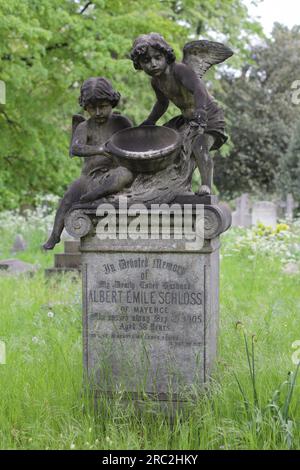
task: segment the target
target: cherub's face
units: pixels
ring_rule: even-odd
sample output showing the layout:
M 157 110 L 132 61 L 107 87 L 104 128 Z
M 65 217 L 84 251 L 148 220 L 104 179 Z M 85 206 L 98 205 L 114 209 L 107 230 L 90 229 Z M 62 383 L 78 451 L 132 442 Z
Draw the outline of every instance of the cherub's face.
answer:
M 143 71 L 152 77 L 156 77 L 161 75 L 166 69 L 168 65 L 165 55 L 160 51 L 149 46 L 146 54 L 139 59 L 139 63 Z
M 90 104 L 86 106 L 86 109 L 90 116 L 96 120 L 97 122 L 102 123 L 106 122 L 110 116 L 112 111 L 112 106 L 110 102 L 106 100 L 101 100 L 92 105 Z

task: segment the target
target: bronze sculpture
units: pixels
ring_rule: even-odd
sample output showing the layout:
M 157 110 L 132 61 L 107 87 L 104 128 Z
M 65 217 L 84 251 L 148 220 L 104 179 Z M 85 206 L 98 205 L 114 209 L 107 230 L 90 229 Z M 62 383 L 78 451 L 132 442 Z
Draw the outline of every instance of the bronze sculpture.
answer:
M 79 103 L 91 116 L 87 121 L 80 115 L 73 116 L 73 134 L 70 149 L 70 156 L 77 156 L 85 158 L 80 178 L 71 184 L 61 201 L 55 217 L 54 227 L 48 241 L 43 245 L 43 249 L 52 249 L 60 240 L 60 236 L 64 227 L 64 217 L 75 203 L 88 202 L 120 190 L 132 181 L 132 174 L 128 169 L 116 165 L 115 161 L 105 152 L 104 145 L 111 135 L 121 130 L 132 126 L 131 122 L 124 116 L 111 112 L 118 103 L 120 98 L 119 92 L 114 91 L 109 81 L 102 77 L 90 78 L 83 83 L 80 94 Z
M 51 235 L 42 248 L 51 250 L 60 240 L 60 236 L 64 226 L 65 217 L 75 204 L 98 204 L 103 198 L 110 202 L 117 200 L 120 195 L 128 197 L 131 202 L 156 203 L 171 203 L 179 194 L 191 194 L 192 176 L 197 165 L 201 176 L 201 185 L 198 195 L 210 195 L 213 181 L 213 162 L 209 152 L 220 148 L 227 140 L 224 130 L 225 126 L 223 112 L 208 92 L 202 80 L 203 75 L 211 66 L 223 62 L 234 53 L 223 44 L 210 41 L 191 41 L 184 46 L 182 63 L 176 62 L 173 50 L 159 33 L 151 33 L 139 37 L 134 41 L 131 57 L 135 68 L 151 76 L 151 84 L 157 100 L 147 119 L 137 128 L 133 128 L 131 122 L 125 117 L 111 111 L 119 103 L 120 95 L 112 87 L 109 81 L 102 77 L 90 78 L 83 83 L 79 100 L 80 104 L 91 116 L 87 121 L 80 115 L 73 116 L 73 133 L 70 149 L 70 155 L 85 158 L 80 178 L 71 184 L 60 203 Z M 156 122 L 167 110 L 170 100 L 180 109 L 182 114 L 172 119 L 163 126 L 155 126 Z
M 170 100 L 181 110 L 182 114 L 172 119 L 166 125 L 179 131 L 183 129 L 186 122 L 198 126 L 198 136 L 194 138 L 192 151 L 200 172 L 202 183 L 198 194 L 210 194 L 213 180 L 213 163 L 208 151 L 219 149 L 227 140 L 224 130 L 225 125 L 223 111 L 209 94 L 201 79 L 206 71 L 213 65 L 224 61 L 234 53 L 222 44 L 209 41 L 195 41 L 185 44 L 183 51 L 183 59 L 181 63 L 175 62 L 175 56 L 172 48 L 160 34 L 152 33 L 139 36 L 134 42 L 131 54 L 131 58 L 136 69 L 141 69 L 152 77 L 151 84 L 157 100 L 149 116 L 141 125 L 154 125 L 166 111 Z

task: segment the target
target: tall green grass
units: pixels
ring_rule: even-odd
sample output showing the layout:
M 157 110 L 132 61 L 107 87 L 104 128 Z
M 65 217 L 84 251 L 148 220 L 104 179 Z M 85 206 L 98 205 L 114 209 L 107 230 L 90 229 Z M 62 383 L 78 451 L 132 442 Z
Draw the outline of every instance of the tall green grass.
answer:
M 199 395 L 195 403 L 190 403 L 185 410 L 179 411 L 172 421 L 149 405 L 139 413 L 131 403 L 124 407 L 121 394 L 110 400 L 102 397 L 97 414 L 82 388 L 81 285 L 66 275 L 58 279 L 45 280 L 43 268 L 52 266 L 52 254 L 44 254 L 38 250 L 43 238 L 43 234 L 39 231 L 32 233 L 29 249 L 19 257 L 29 262 L 38 262 L 42 269 L 33 278 L 0 275 L 1 308 L 0 317 L 0 340 L 5 341 L 7 348 L 7 364 L 0 366 L 0 449 L 238 449 L 289 449 L 300 448 L 299 381 L 296 376 L 296 367 L 292 362 L 292 343 L 300 338 L 300 276 L 289 276 L 282 273 L 280 260 L 274 256 L 250 255 L 246 249 L 227 256 L 225 245 L 221 265 L 221 295 L 219 351 L 215 371 L 208 392 Z M 9 240 L 3 232 L 3 256 L 8 257 Z

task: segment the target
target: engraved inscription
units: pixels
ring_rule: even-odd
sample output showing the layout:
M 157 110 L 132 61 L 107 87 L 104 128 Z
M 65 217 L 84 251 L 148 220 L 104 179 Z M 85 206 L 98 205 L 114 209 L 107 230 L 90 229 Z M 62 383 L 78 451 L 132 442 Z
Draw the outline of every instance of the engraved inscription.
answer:
M 180 325 L 190 328 L 203 323 L 203 290 L 196 290 L 192 276 L 189 281 L 189 267 L 174 263 L 161 258 L 137 257 L 131 256 L 127 259 L 119 258 L 113 263 L 105 263 L 93 278 L 97 288 L 89 286 L 87 294 L 89 308 L 88 312 L 90 321 L 89 335 L 103 337 L 137 339 L 143 337 L 147 339 L 145 335 L 132 336 L 132 332 L 154 332 L 158 334 L 151 339 L 176 342 L 187 345 L 192 343 L 183 334 L 179 337 L 170 333 Z M 167 281 L 163 278 L 159 280 L 148 279 L 156 277 L 156 269 L 161 271 L 165 270 L 174 277 Z M 103 327 L 102 323 L 114 324 L 110 334 L 107 329 Z M 135 280 L 125 280 L 121 277 L 124 270 L 127 270 L 127 276 Z M 113 306 L 113 310 L 105 313 L 107 306 Z M 192 344 L 201 344 L 201 335 L 199 339 Z M 180 278 L 184 272 L 186 278 L 183 282 Z M 109 276 L 109 281 L 103 280 L 103 276 Z
M 148 391 L 158 389 L 167 392 L 171 376 L 173 382 L 183 379 L 183 383 L 192 383 L 197 375 L 204 377 L 205 352 L 204 343 L 205 336 L 204 295 L 204 268 L 195 257 L 177 254 L 171 257 L 167 254 L 158 255 L 154 253 L 143 255 L 108 253 L 93 253 L 88 264 L 88 283 L 85 287 L 87 303 L 87 327 L 85 335 L 88 339 L 89 368 L 101 369 L 102 360 L 107 359 L 117 383 L 121 376 L 126 375 L 125 381 L 128 387 L 136 388 L 138 380 L 147 375 L 145 381 Z M 99 372 L 99 385 L 106 373 Z

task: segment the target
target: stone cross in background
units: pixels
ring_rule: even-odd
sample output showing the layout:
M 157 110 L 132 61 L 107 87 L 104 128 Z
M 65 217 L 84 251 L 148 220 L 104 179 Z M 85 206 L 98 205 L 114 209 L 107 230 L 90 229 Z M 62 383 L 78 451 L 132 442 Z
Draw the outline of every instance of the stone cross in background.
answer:
M 276 204 L 270 201 L 258 201 L 252 204 L 252 209 L 248 192 L 235 199 L 236 205 L 236 209 L 232 214 L 232 225 L 240 227 L 250 227 L 251 225 L 255 225 L 260 222 L 273 228 L 276 228 L 277 219 L 283 219 L 288 222 L 292 222 L 294 217 L 294 212 L 298 205 L 295 201 L 292 194 L 288 194 L 285 200 L 279 200 Z
M 234 226 L 247 227 L 251 226 L 251 222 L 252 222 L 251 218 L 250 207 L 249 197 L 248 193 L 245 193 L 236 199 L 236 209 L 232 214 L 232 225 Z
M 285 217 L 287 221 L 292 221 L 294 216 L 294 211 L 298 206 L 298 205 L 295 201 L 292 194 L 288 194 L 287 196 L 285 210 Z

